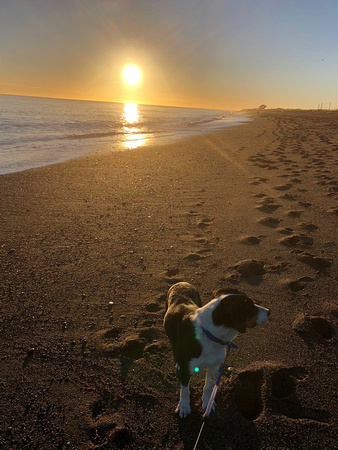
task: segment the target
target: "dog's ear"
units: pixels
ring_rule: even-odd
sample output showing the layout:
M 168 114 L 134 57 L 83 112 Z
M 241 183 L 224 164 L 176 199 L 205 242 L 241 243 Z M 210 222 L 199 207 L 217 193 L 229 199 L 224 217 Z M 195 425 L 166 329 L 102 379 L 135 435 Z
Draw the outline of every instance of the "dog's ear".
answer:
M 226 297 L 221 300 L 218 305 L 213 312 L 212 316 L 214 323 L 218 326 L 222 325 L 225 327 L 236 329 L 243 334 L 246 330 L 245 322 L 242 321 L 246 319 L 242 314 L 241 307 L 238 296 L 230 297 Z
M 246 331 L 246 317 L 243 317 L 243 314 L 240 312 L 242 311 L 235 309 L 232 313 L 232 318 L 233 328 L 237 330 L 241 333 L 245 333 Z
M 238 301 L 233 305 L 232 314 L 232 319 L 234 326 L 240 333 L 246 332 L 247 326 L 249 319 L 253 318 L 257 313 L 257 309 L 256 309 L 254 301 L 245 295 L 237 297 L 239 301 Z
M 228 298 L 223 298 L 219 303 L 212 313 L 212 317 L 213 321 L 216 326 L 220 326 L 222 325 L 226 327 L 232 328 L 232 312 L 231 303 Z
M 252 316 L 255 313 L 254 302 L 245 295 L 238 294 L 240 295 L 226 297 L 221 300 L 218 305 L 213 312 L 212 317 L 215 325 L 222 325 L 226 327 L 232 328 L 237 330 L 238 332 L 243 333 L 246 331 L 247 326 L 246 326 L 248 318 Z

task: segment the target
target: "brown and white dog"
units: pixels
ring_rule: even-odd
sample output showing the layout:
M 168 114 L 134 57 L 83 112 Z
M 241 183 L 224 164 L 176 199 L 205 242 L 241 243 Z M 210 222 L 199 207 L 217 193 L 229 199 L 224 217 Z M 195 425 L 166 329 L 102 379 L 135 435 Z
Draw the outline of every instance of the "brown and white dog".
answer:
M 216 292 L 216 298 L 202 307 L 199 294 L 195 287 L 185 282 L 181 282 L 172 286 L 168 291 L 164 327 L 169 338 L 176 363 L 178 377 L 180 384 L 180 400 L 176 410 L 183 419 L 191 412 L 190 405 L 190 396 L 189 385 L 191 375 L 202 370 L 207 369 L 206 379 L 203 391 L 202 404 L 204 411 L 207 406 L 218 370 L 225 357 L 225 346 L 236 337 L 237 333 L 244 333 L 246 329 L 262 324 L 267 321 L 270 314 L 269 310 L 256 304 L 246 295 L 234 289 L 224 289 Z

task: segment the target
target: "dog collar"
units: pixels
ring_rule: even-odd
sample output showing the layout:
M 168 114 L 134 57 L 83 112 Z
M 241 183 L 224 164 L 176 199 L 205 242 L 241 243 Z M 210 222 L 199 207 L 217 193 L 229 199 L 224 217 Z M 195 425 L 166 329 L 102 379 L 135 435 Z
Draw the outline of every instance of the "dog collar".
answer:
M 221 340 L 216 337 L 210 332 L 208 330 L 201 326 L 201 328 L 206 336 L 211 340 L 223 346 L 229 345 L 230 341 L 225 341 Z

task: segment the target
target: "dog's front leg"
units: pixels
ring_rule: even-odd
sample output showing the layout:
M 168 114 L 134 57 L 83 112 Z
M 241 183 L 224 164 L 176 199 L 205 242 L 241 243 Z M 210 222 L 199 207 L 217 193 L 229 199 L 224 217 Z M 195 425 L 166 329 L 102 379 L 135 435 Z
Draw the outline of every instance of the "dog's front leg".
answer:
M 187 386 L 182 386 L 184 385 L 180 384 L 180 400 L 176 410 L 176 412 L 178 412 L 180 417 L 183 418 L 187 417 L 190 413 L 191 412 L 190 403 L 190 381 Z
M 216 365 L 212 366 L 208 366 L 207 371 L 205 383 L 203 391 L 202 403 L 202 407 L 204 411 L 207 407 L 213 387 L 216 376 L 219 370 L 219 365 Z M 214 411 L 215 409 L 216 404 L 214 403 L 211 411 Z

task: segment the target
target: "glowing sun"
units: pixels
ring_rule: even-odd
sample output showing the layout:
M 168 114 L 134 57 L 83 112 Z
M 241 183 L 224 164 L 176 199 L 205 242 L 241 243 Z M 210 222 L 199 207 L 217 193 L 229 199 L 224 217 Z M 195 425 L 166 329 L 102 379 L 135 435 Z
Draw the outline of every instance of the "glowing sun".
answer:
M 135 85 L 139 83 L 141 80 L 141 72 L 140 68 L 135 65 L 129 64 L 131 65 L 126 65 L 123 69 L 123 78 L 126 83 L 131 85 Z

